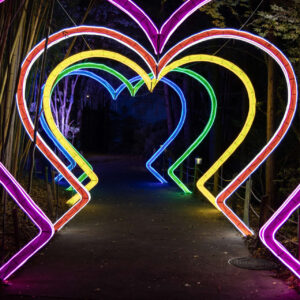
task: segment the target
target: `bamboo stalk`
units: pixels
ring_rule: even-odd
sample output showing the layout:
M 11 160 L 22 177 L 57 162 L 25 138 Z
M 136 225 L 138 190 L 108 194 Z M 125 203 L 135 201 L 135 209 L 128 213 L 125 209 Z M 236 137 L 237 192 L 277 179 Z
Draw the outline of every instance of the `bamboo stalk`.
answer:
M 52 19 L 54 3 L 54 0 L 52 0 L 51 4 L 47 26 L 47 30 L 45 44 L 45 48 L 43 54 L 42 63 L 42 67 L 40 77 L 39 85 L 38 89 L 36 110 L 34 122 L 34 137 L 32 146 L 31 157 L 31 164 L 29 176 L 28 187 L 28 192 L 30 193 L 32 185 L 33 174 L 34 168 L 35 153 L 36 147 L 36 142 L 38 126 L 39 118 L 39 111 L 41 100 L 41 96 L 42 82 L 44 75 L 45 71 L 45 67 L 47 52 L 48 40 L 50 33 L 50 27 Z

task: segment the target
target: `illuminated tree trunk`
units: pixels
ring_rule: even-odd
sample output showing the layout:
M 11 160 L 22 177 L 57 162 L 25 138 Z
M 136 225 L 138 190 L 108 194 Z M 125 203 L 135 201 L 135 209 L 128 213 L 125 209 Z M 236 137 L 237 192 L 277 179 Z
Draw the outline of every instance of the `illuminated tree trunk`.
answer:
M 74 135 L 71 126 L 74 120 L 70 120 L 72 108 L 74 103 L 74 97 L 76 85 L 78 80 L 79 76 L 74 77 L 76 78 L 69 79 L 69 77 L 64 78 L 62 84 L 63 88 L 60 90 L 59 84 L 54 91 L 53 96 L 51 103 L 51 109 L 54 116 L 55 123 L 65 137 L 69 137 Z

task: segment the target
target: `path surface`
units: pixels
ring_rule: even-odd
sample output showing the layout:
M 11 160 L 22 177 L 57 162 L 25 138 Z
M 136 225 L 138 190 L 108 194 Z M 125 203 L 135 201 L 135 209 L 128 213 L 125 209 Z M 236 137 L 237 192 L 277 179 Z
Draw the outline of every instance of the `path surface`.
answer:
M 12 281 L 13 285 L 4 289 L 1 299 L 25 299 L 33 297 L 37 299 L 203 299 L 299 299 L 297 294 L 291 290 L 280 280 L 272 278 L 273 272 L 242 270 L 228 264 L 228 259 L 239 256 L 248 256 L 247 251 L 240 236 L 229 222 L 218 212 L 207 203 L 189 196 L 185 196 L 174 188 L 166 187 L 153 183 L 153 179 L 135 159 L 107 158 L 103 160 L 92 156 L 93 164 L 99 175 L 101 182 L 92 194 L 92 202 L 57 235 L 49 245 L 27 263 L 15 276 Z

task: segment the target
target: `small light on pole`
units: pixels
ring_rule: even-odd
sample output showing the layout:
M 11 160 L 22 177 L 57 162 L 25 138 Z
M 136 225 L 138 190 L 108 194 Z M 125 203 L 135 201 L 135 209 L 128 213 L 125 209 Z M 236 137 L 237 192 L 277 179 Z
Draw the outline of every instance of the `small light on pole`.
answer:
M 202 158 L 197 157 L 196 159 L 195 157 L 195 164 L 198 165 L 202 164 Z
M 202 164 L 202 158 L 198 157 L 195 158 L 194 174 L 194 178 L 193 189 L 195 193 L 197 189 L 196 186 L 196 184 L 199 177 L 199 171 L 200 167 L 197 167 Z

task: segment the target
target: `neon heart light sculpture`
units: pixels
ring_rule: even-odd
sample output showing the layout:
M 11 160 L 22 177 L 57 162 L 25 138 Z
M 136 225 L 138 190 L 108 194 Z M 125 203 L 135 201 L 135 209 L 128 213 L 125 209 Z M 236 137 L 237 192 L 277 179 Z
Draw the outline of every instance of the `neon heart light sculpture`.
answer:
M 50 101 L 52 88 L 57 78 L 61 72 L 72 64 L 77 62 L 81 60 L 93 57 L 107 58 L 119 61 L 136 70 L 143 78 L 146 82 L 148 88 L 153 86 L 149 83 L 150 78 L 148 76 L 148 85 L 147 83 L 147 79 L 144 73 L 131 61 L 122 56 L 121 56 L 116 53 L 104 50 L 96 50 L 92 51 L 87 51 L 76 54 L 68 58 L 59 64 L 49 76 L 47 81 L 45 85 L 43 102 L 44 108 L 44 113 L 48 124 L 51 130 L 55 135 L 57 140 L 61 143 L 72 156 L 76 157 L 76 152 L 72 146 L 68 143 L 62 134 L 56 126 L 54 119 L 52 115 Z M 77 163 L 82 170 L 90 177 L 91 181 L 86 185 L 86 189 L 89 190 L 95 185 L 96 180 L 91 176 L 95 175 L 90 171 L 88 167 L 85 163 L 81 158 L 77 156 Z M 202 60 L 205 61 L 219 61 L 216 57 L 212 58 L 209 56 L 203 56 L 203 60 L 200 56 L 196 58 L 200 61 Z M 72 197 L 69 201 L 69 203 L 73 204 L 80 200 L 80 194 L 78 193 Z M 60 224 L 65 221 L 63 217 L 62 221 L 58 221 L 56 224 Z M 171 140 L 171 137 L 167 140 L 169 144 Z M 159 151 L 163 151 L 164 145 Z M 218 59 L 224 61 L 226 60 Z M 60 227 L 55 227 L 58 229 Z M 238 72 L 242 72 L 241 70 Z M 182 126 L 183 124 L 179 125 Z M 54 225 L 59 226 L 61 225 Z M 149 170 L 149 164 L 148 167 Z
M 133 68 L 134 66 L 133 62 L 120 56 L 115 53 L 103 50 L 95 50 L 91 51 L 87 51 L 76 54 L 68 58 L 59 64 L 52 72 L 49 76 L 45 86 L 43 103 L 44 107 L 44 113 L 48 124 L 51 130 L 54 134 L 59 142 L 62 143 L 71 156 L 76 156 L 76 152 L 73 147 L 69 144 L 56 126 L 54 119 L 52 115 L 50 101 L 53 85 L 61 72 L 72 64 L 84 59 L 91 58 L 91 57 L 108 58 L 124 63 L 130 67 Z M 174 63 L 163 70 L 167 73 L 171 70 L 188 62 L 203 61 L 216 63 L 225 66 L 241 78 L 247 89 L 249 95 L 249 99 L 253 99 L 254 106 L 255 108 L 255 95 L 253 87 L 249 79 L 243 71 L 233 64 L 223 59 L 217 57 L 206 55 L 196 55 L 192 56 L 189 56 Z M 77 163 L 84 172 L 90 177 L 91 181 L 85 186 L 89 190 L 93 188 L 95 180 L 88 174 L 88 168 L 84 161 L 79 157 L 77 157 Z M 254 118 L 254 113 L 250 111 L 246 123 L 242 131 L 242 139 L 246 136 L 248 128 L 250 128 Z M 69 200 L 69 203 L 74 204 L 80 200 L 80 194 L 78 193 Z M 144 75 L 139 69 L 135 67 L 137 72 L 142 76 Z M 147 84 L 148 88 L 154 86 L 151 84 Z M 236 149 L 235 144 L 232 148 Z M 60 220 L 56 223 L 60 224 Z M 233 142 L 238 145 L 238 142 Z M 61 222 L 64 222 L 63 217 Z M 156 79 L 155 84 L 158 82 Z M 162 152 L 165 149 L 161 149 Z M 164 73 L 161 77 L 165 75 Z
M 130 84 L 141 79 L 139 76 L 128 81 L 126 78 L 116 71 L 102 64 L 88 63 L 81 63 L 83 64 L 78 64 L 64 70 L 59 76 L 55 84 L 64 77 L 68 75 L 84 75 L 94 79 L 106 87 L 114 101 L 115 101 L 126 86 L 134 97 L 144 82 L 140 80 L 134 88 Z M 207 128 L 212 126 L 216 113 L 216 99 L 212 88 L 208 82 L 204 78 L 194 71 L 182 68 L 179 68 L 172 71 L 183 73 L 193 78 L 203 85 L 210 95 L 212 108 L 211 111 L 211 115 L 203 132 L 200 136 L 201 140 L 207 133 Z M 106 71 L 120 79 L 124 83 L 115 91 L 113 88 L 107 81 L 91 72 L 82 70 L 82 68 L 88 69 L 86 68 L 98 69 Z M 68 169 L 72 170 L 76 164 L 74 160 L 64 148 L 57 140 L 48 127 L 43 113 L 40 119 L 43 128 L 54 143 L 65 156 L 70 163 Z M 177 135 L 183 124 L 179 125 L 179 124 L 184 122 L 185 112 L 182 112 L 181 120 L 171 136 L 168 139 L 152 157 L 148 160 L 147 164 L 148 168 L 153 162 L 166 148 Z M 185 101 L 182 92 L 178 92 L 179 88 L 176 86 L 175 92 L 177 89 L 179 97 L 181 97 L 182 107 L 185 110 L 186 105 L 184 103 Z M 82 182 L 87 177 L 84 172 L 78 179 Z M 187 189 L 183 183 L 179 180 L 178 186 L 182 185 Z M 197 139 L 197 145 L 202 141 Z M 76 152 L 79 156 L 80 153 Z
M 93 73 L 85 71 L 81 71 L 77 74 L 75 70 L 79 69 L 83 67 L 86 68 L 103 69 L 103 65 L 99 64 L 91 63 L 83 63 L 71 67 L 63 71 L 59 76 L 55 84 L 57 84 L 60 79 L 68 75 L 76 74 L 81 75 L 87 75 L 101 83 L 102 83 L 107 87 L 110 92 L 113 99 L 115 100 L 123 89 L 118 89 L 116 92 L 105 80 L 103 83 L 103 79 Z M 182 112 L 177 126 L 169 138 L 151 158 L 151 163 L 155 160 L 158 155 L 160 155 L 178 134 L 182 127 L 186 116 L 186 101 L 184 96 L 182 92 L 178 86 L 168 79 L 165 79 L 161 81 L 170 86 L 176 92 L 180 99 L 182 108 Z M 69 143 L 67 139 L 61 139 L 61 143 L 58 143 L 56 136 L 52 134 L 45 121 L 43 116 L 41 122 L 43 127 L 47 132 L 48 135 L 60 149 L 64 149 L 63 144 L 68 143 L 70 147 L 73 147 L 73 149 L 76 153 L 75 159 L 76 161 L 76 156 L 80 155 L 76 149 Z M 122 81 L 125 81 L 124 85 L 125 87 L 127 82 L 129 83 L 131 88 L 129 88 L 134 96 L 137 92 L 142 85 L 140 83 L 138 87 L 132 87 L 131 85 L 132 79 L 130 82 L 126 79 L 119 77 Z M 148 168 L 156 177 L 163 178 L 156 170 L 151 167 L 151 164 L 148 164 Z M 106 66 L 104 66 L 106 71 L 110 72 L 111 70 Z M 69 156 L 73 160 L 72 156 L 67 152 L 63 152 L 67 154 L 69 160 Z M 140 76 L 134 80 L 135 81 L 140 80 Z M 74 200 L 70 200 L 68 204 L 75 204 L 71 202 Z M 73 161 L 71 164 L 72 168 L 74 166 Z M 116 74 L 118 72 L 112 71 Z M 71 170 L 70 166 L 68 170 Z M 85 175 L 84 177 L 81 179 L 85 179 Z
M 147 64 L 155 75 L 157 70 L 159 73 L 170 60 L 184 50 L 193 45 L 202 41 L 210 40 L 218 38 L 232 38 L 248 42 L 258 47 L 274 57 L 281 67 L 284 72 L 288 85 L 288 104 L 285 116 L 278 130 L 272 139 L 256 158 L 252 162 L 252 166 L 258 166 L 273 150 L 278 144 L 287 130 L 292 120 L 295 111 L 297 95 L 295 78 L 293 70 L 289 62 L 281 52 L 273 45 L 261 38 L 252 34 L 231 29 L 223 30 L 211 30 L 200 33 L 189 38 L 178 44 L 174 47 L 162 58 L 158 64 L 158 68 L 155 67 L 155 61 L 151 55 L 142 47 L 128 37 L 121 34 L 115 31 L 99 27 L 93 27 L 82 26 L 74 28 L 70 28 L 53 35 L 49 38 L 49 47 L 54 43 L 72 36 L 83 34 L 90 34 L 101 35 L 115 39 L 121 40 L 123 44 L 133 49 Z M 251 230 L 241 222 L 239 218 L 224 205 L 222 205 L 222 201 L 227 199 L 230 195 L 226 189 L 226 194 L 222 194 L 223 198 L 219 206 L 224 213 L 243 234 L 252 234 Z M 23 66 L 23 70 L 19 84 L 21 90 L 24 83 L 24 77 L 28 69 L 41 54 L 43 50 L 44 42 L 40 42 L 32 51 L 28 56 Z M 242 172 L 240 177 L 234 179 L 230 186 L 236 188 L 255 170 L 248 169 Z M 20 93 L 17 101 L 20 103 L 19 107 L 25 107 L 23 103 L 24 99 Z M 28 119 L 26 111 L 22 108 L 19 112 L 25 120 Z M 32 126 L 29 123 L 25 126 L 28 127 L 27 131 L 32 130 Z M 78 187 L 83 195 L 85 193 L 80 185 Z M 84 201 L 88 201 L 88 198 L 85 194 Z M 59 166 L 58 161 L 55 165 Z
M 211 128 L 215 116 L 216 100 L 213 92 L 211 87 L 206 87 L 209 92 L 213 93 L 213 97 L 211 94 L 212 102 L 212 108 L 211 116 L 203 132 L 193 144 L 191 148 L 188 149 L 188 153 L 189 153 L 198 145 L 208 132 L 207 128 Z M 190 70 L 182 69 L 175 69 L 175 71 L 178 70 L 179 72 L 186 73 L 193 77 L 197 80 L 202 80 L 203 83 L 203 78 L 201 79 L 198 74 Z M 174 178 L 175 176 L 175 181 L 184 191 L 188 188 L 173 174 L 168 173 L 170 174 L 168 175 L 173 175 Z M 86 64 L 86 67 L 90 66 L 96 68 L 95 64 Z M 78 68 L 74 66 L 67 69 L 71 71 Z M 255 101 L 250 103 L 250 106 L 255 108 Z M 85 64 L 79 64 L 78 67 L 84 67 Z M 122 86 L 117 93 L 118 95 L 122 90 Z M 164 145 L 160 151 L 160 153 L 165 149 Z M 140 83 L 138 83 L 137 87 L 141 87 Z M 59 77 L 61 78 L 63 73 L 65 73 L 65 70 Z M 123 89 L 125 86 L 125 84 L 123 84 Z M 252 86 L 249 88 L 253 90 Z M 185 158 L 188 155 L 186 154 Z M 180 158 L 183 159 L 183 156 Z M 135 90 L 134 95 L 136 92 Z M 206 84 L 207 85 L 207 81 Z
M 185 153 L 185 157 L 200 143 L 208 132 L 207 128 L 211 128 L 215 115 L 216 101 L 215 97 L 211 87 L 207 86 L 206 89 L 211 93 L 213 93 L 211 96 L 212 108 L 211 115 L 207 124 L 203 132 L 197 139 L 193 144 L 187 151 L 188 154 Z M 79 64 L 71 67 L 62 72 L 59 76 L 59 80 L 60 79 L 67 74 L 72 71 L 82 67 L 86 67 L 97 68 L 97 64 L 89 63 L 82 63 L 84 64 Z M 203 78 L 199 77 L 199 75 L 193 71 L 179 68 L 174 70 L 179 72 L 188 74 L 197 80 L 203 83 L 203 82 Z M 184 191 L 188 190 L 186 186 L 173 174 L 168 173 L 171 177 Z M 129 83 L 124 82 L 122 87 L 119 88 L 116 94 L 112 91 L 112 87 L 108 87 L 113 98 L 116 98 L 119 94 L 125 87 Z M 136 89 L 129 85 L 129 90 L 136 90 L 131 93 L 135 95 L 137 91 L 141 86 L 143 81 L 137 84 Z M 108 72 L 116 73 L 116 71 L 110 70 L 107 66 L 99 65 L 98 66 L 100 69 L 105 68 Z M 153 155 L 154 157 L 162 153 L 162 152 L 167 146 L 163 145 L 157 154 Z M 255 110 L 255 101 L 250 102 L 250 106 Z M 108 85 L 108 82 L 104 82 L 105 85 Z M 184 155 L 179 159 L 183 160 Z M 207 81 L 205 81 L 204 84 L 207 85 Z M 120 78 L 120 75 L 116 74 L 119 78 Z M 246 77 L 246 81 L 250 81 Z M 71 205 L 75 203 L 70 202 Z M 124 78 L 121 80 L 126 81 Z M 251 86 L 250 89 L 254 90 Z M 51 138 L 56 140 L 55 137 Z M 66 138 L 64 142 L 67 142 Z M 78 156 L 80 154 L 77 152 Z M 151 158 L 149 161 L 153 160 Z M 46 130 L 49 131 L 49 129 Z M 243 135 L 246 136 L 246 134 Z M 136 80 L 138 79 L 133 79 Z M 149 165 L 148 168 L 149 170 Z
M 104 36 L 115 40 L 130 48 L 138 54 L 145 62 L 154 76 L 154 80 L 145 81 L 148 88 L 152 91 L 156 84 L 156 80 L 167 65 L 173 59 L 180 53 L 186 49 L 198 43 L 208 40 L 223 38 L 228 38 L 237 39 L 254 45 L 273 57 L 277 62 L 281 68 L 287 81 L 288 93 L 288 102 L 284 117 L 274 135 L 264 148 L 260 152 L 247 166 L 216 198 L 216 202 L 219 207 L 227 218 L 235 225 L 240 232 L 246 235 L 252 233 L 250 229 L 227 207 L 226 201 L 231 194 L 248 178 L 276 147 L 282 139 L 287 131 L 292 121 L 295 112 L 297 99 L 297 85 L 294 72 L 290 63 L 282 53 L 273 45 L 264 39 L 249 33 L 239 31 L 230 29 L 221 30 L 213 29 L 195 35 L 179 43 L 164 55 L 162 59 L 158 62 L 139 44 L 128 37 L 115 31 L 105 28 L 85 26 L 66 29 L 52 35 L 49 39 L 49 47 L 60 41 L 70 37 L 84 34 Z M 64 176 L 80 195 L 81 201 L 77 203 L 63 216 L 64 220 L 59 224 L 58 228 L 60 228 L 75 215 L 81 209 L 86 205 L 90 198 L 89 192 L 63 164 L 50 148 L 48 148 L 39 135 L 37 136 L 37 146 L 42 152 L 56 168 Z M 30 137 L 33 138 L 34 129 L 26 105 L 25 93 L 26 85 L 26 79 L 33 64 L 44 50 L 44 40 L 34 48 L 27 56 L 22 66 L 17 95 L 17 102 L 21 118 Z M 164 40 L 168 39 L 180 23 L 173 22 L 175 29 L 167 30 L 167 25 L 165 25 L 166 36 L 162 35 L 163 29 L 159 32 L 159 37 L 156 44 L 154 38 L 154 49 L 161 53 L 166 42 Z M 189 12 L 211 1 L 207 1 L 185 1 L 190 5 L 196 4 Z M 136 17 L 136 13 L 132 10 L 131 14 L 139 21 Z M 113 1 L 120 3 L 126 6 L 125 2 Z M 171 20 L 176 18 L 171 16 Z M 188 13 L 182 17 L 188 16 Z

